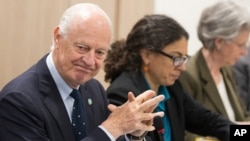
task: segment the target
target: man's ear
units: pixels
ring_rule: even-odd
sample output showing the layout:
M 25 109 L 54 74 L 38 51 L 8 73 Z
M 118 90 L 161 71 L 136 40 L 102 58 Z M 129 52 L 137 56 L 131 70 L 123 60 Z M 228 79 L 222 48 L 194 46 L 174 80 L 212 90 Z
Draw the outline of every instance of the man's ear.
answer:
M 54 38 L 53 39 L 55 44 L 58 44 L 61 38 L 60 29 L 58 26 L 54 29 Z

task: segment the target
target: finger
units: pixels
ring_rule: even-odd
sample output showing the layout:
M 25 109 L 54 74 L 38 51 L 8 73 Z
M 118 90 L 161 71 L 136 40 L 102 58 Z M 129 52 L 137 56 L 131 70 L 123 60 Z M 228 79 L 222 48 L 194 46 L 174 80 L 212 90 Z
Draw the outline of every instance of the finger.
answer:
M 138 127 L 139 129 L 138 130 L 148 131 L 152 131 L 156 129 L 155 128 L 153 125 L 149 125 L 141 123 Z
M 133 93 L 131 92 L 129 92 L 128 95 L 128 101 L 131 102 L 135 100 L 135 97 Z
M 136 102 L 140 103 L 139 104 L 143 103 L 143 102 L 148 100 L 155 96 L 157 94 L 155 92 L 151 90 L 148 90 L 139 95 L 135 98 Z
M 153 125 L 154 121 L 153 123 L 154 119 L 150 119 L 152 120 L 143 121 L 141 122 L 147 125 Z
M 156 107 L 159 103 L 160 102 L 164 100 L 165 99 L 164 95 L 159 95 L 146 101 L 139 105 L 139 109 L 137 110 L 145 112 L 146 111 L 149 109 L 151 108 L 149 107 Z
M 152 120 L 156 117 L 159 116 L 159 117 L 163 117 L 164 116 L 164 112 L 160 111 L 162 112 L 148 113 L 141 113 L 139 116 L 141 117 L 138 117 L 138 120 L 143 121 L 141 122 L 145 121 Z
M 144 111 L 142 112 L 149 113 L 153 112 L 158 105 L 154 105 L 150 107 Z
M 155 127 L 152 125 L 145 125 L 144 123 L 144 127 L 141 129 L 144 129 L 146 131 L 151 131 L 155 130 Z
M 109 104 L 108 107 L 108 109 L 112 112 L 118 107 L 112 104 Z
M 163 117 L 164 116 L 164 112 L 160 111 L 162 112 L 159 112 L 151 113 L 153 117 L 153 118 L 158 117 Z

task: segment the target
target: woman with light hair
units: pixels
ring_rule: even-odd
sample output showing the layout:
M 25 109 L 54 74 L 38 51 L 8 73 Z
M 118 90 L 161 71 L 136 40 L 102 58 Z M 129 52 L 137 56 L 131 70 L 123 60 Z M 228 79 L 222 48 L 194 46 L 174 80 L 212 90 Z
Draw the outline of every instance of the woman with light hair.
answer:
M 239 59 L 241 56 L 245 56 L 247 53 L 247 47 L 249 42 L 250 26 L 250 15 L 247 7 L 232 1 L 229 0 L 225 1 L 221 1 L 207 8 L 202 12 L 198 26 L 198 37 L 202 44 L 202 48 L 192 57 L 187 65 L 187 69 L 182 74 L 180 78 L 181 83 L 186 91 L 191 94 L 193 98 L 201 103 L 209 109 L 226 117 L 232 121 L 245 121 L 250 119 L 246 110 L 237 93 L 235 81 L 233 76 L 232 67 Z M 187 140 L 193 141 L 194 136 L 189 134 Z

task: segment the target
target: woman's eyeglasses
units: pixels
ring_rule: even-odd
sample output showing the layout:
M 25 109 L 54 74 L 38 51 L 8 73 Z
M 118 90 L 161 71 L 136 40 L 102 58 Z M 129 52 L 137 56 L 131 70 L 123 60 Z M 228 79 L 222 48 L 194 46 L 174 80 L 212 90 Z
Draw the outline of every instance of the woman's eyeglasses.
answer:
M 181 66 L 182 64 L 186 64 L 189 60 L 191 57 L 192 56 L 187 55 L 183 57 L 175 57 L 166 53 L 162 51 L 159 51 L 160 54 L 165 56 L 173 60 L 173 63 L 175 67 Z
M 231 40 L 227 41 L 233 44 L 239 48 L 245 50 L 247 50 L 249 48 L 250 44 L 250 42 L 249 41 L 244 44 L 242 44 L 240 45 Z

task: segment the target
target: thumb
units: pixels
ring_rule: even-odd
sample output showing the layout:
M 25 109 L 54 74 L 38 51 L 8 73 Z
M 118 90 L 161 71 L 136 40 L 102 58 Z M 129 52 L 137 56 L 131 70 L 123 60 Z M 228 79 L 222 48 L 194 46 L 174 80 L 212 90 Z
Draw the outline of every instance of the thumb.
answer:
M 108 109 L 112 112 L 118 107 L 112 104 L 109 104 L 108 107 Z

